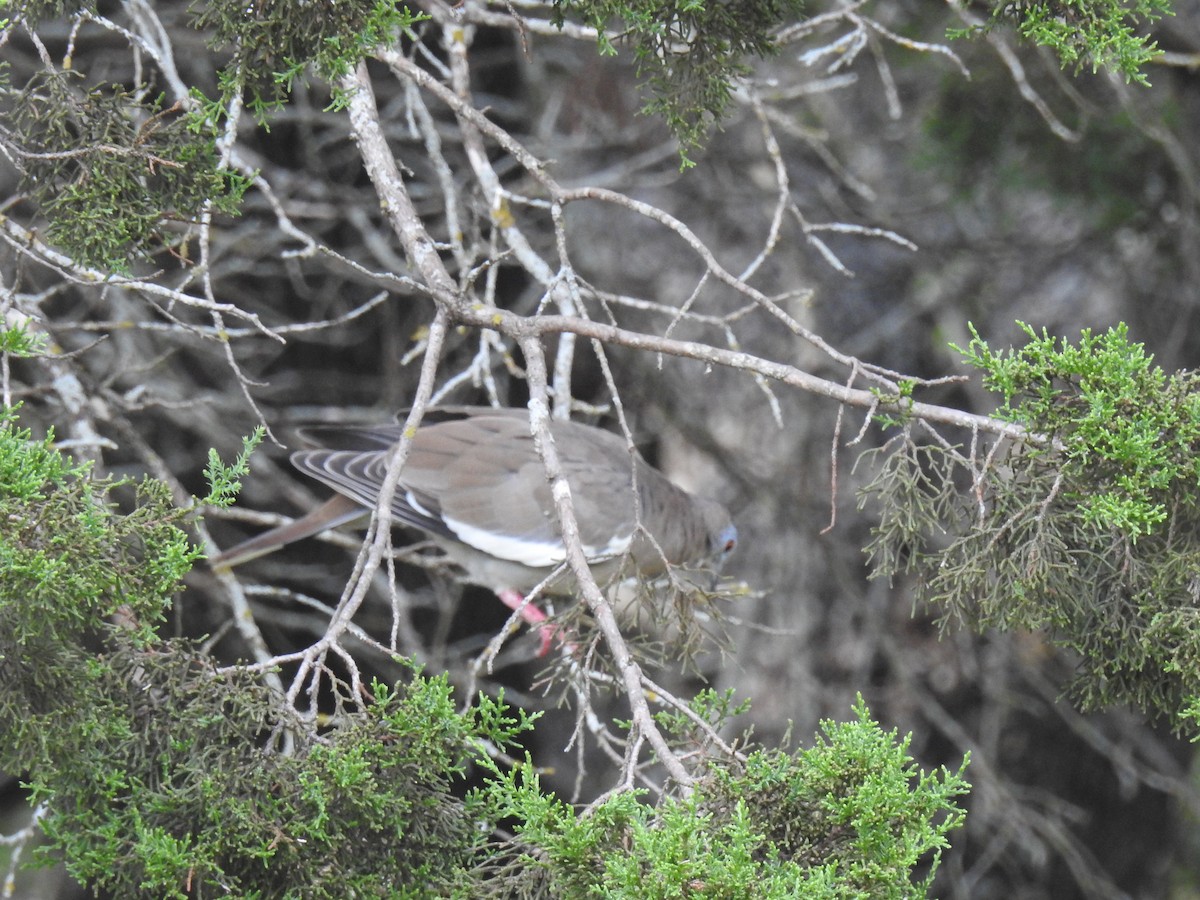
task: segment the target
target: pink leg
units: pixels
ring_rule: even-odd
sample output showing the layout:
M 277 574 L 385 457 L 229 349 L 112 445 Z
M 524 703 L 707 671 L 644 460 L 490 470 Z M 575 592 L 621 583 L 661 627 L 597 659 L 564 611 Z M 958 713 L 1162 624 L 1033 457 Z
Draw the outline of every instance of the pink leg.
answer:
M 502 589 L 495 592 L 500 600 L 511 609 L 518 610 L 521 618 L 532 627 L 538 627 L 541 637 L 541 643 L 537 656 L 542 657 L 548 653 L 557 631 L 556 627 L 552 624 L 543 624 L 548 617 L 536 604 L 524 602 L 524 596 L 518 591 L 511 589 Z

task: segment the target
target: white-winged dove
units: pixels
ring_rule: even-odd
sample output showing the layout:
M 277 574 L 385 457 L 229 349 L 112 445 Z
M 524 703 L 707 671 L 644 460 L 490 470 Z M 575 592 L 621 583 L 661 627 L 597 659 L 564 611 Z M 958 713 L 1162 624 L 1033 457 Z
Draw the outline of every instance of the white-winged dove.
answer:
M 478 407 L 429 409 L 413 440 L 390 508 L 394 521 L 424 529 L 465 572 L 466 580 L 490 588 L 530 624 L 539 625 L 546 615 L 522 597 L 564 562 L 566 554 L 549 482 L 533 441 L 527 410 Z M 654 578 L 671 566 L 709 569 L 715 575 L 736 544 L 737 532 L 726 510 L 714 501 L 698 498 L 675 486 L 612 433 L 577 423 L 553 420 L 550 427 L 571 495 L 583 548 L 600 583 L 625 573 Z M 359 517 L 375 507 L 386 474 L 390 452 L 400 440 L 402 425 L 322 426 L 306 429 L 303 436 L 320 448 L 295 451 L 290 460 L 302 472 L 329 485 L 339 494 L 309 515 L 233 547 L 209 560 L 214 569 L 232 567 L 296 540 Z M 576 586 L 568 574 L 545 588 L 551 594 L 570 594 Z M 542 653 L 548 648 L 554 629 L 542 624 Z

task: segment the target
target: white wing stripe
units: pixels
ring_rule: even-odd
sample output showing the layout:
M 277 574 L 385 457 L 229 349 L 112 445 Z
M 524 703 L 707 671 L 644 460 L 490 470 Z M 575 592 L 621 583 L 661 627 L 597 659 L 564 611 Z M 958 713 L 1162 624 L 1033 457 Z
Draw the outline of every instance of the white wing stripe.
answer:
M 449 518 L 443 518 L 444 524 L 464 544 L 495 557 L 513 561 L 535 568 L 550 568 L 561 564 L 565 559 L 565 549 L 561 542 L 531 541 L 518 537 L 489 531 Z M 628 550 L 633 535 L 615 536 L 604 548 L 584 547 L 585 555 L 591 560 L 619 556 Z
M 406 491 L 404 497 L 405 501 L 409 506 L 420 514 L 431 519 L 437 518 L 433 513 L 421 505 L 416 499 L 411 491 Z

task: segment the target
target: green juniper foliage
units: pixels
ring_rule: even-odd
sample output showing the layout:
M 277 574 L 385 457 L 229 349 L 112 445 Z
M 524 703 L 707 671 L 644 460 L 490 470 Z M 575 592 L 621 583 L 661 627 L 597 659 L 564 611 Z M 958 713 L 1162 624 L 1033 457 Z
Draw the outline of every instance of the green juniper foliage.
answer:
M 459 712 L 447 677 L 412 676 L 394 688 L 374 683 L 371 697 L 357 706 L 344 705 L 333 723 L 319 731 L 291 711 L 251 670 L 219 669 L 190 642 L 160 639 L 155 630 L 197 552 L 180 528 L 185 512 L 172 508 L 166 488 L 150 479 L 141 484 L 132 511 L 119 513 L 109 497 L 113 488 L 17 426 L 11 410 L 0 423 L 0 770 L 25 773 L 33 801 L 45 805 L 43 862 L 61 860 L 83 885 L 126 898 L 261 898 L 595 896 L 909 897 L 924 894 L 929 877 L 914 885 L 914 870 L 935 867 L 946 833 L 963 821 L 955 799 L 968 789 L 961 772 L 917 772 L 902 740 L 873 723 L 860 699 L 852 723 L 827 723 L 813 748 L 792 753 L 755 748 L 743 761 L 713 757 L 690 797 L 665 797 L 653 808 L 631 792 L 614 794 L 586 816 L 543 792 L 528 767 L 502 769 L 483 749 L 509 746 L 533 719 L 486 696 Z M 704 739 L 691 716 L 661 714 L 658 721 L 680 748 L 693 749 Z M 728 697 L 706 692 L 695 700 L 694 715 L 719 727 L 737 711 Z M 247 449 L 230 467 L 210 459 L 213 495 L 227 500 L 245 466 Z M 461 782 L 472 764 L 488 773 L 483 787 L 466 793 Z M 517 829 L 521 842 L 488 843 L 491 826 Z
M 82 10 L 95 12 L 97 4 L 96 0 L 6 0 L 0 3 L 0 10 L 11 16 L 18 16 L 28 24 L 35 25 L 44 20 L 55 19 L 73 15 Z
M 23 187 L 48 220 L 48 238 L 83 264 L 120 272 L 165 248 L 186 254 L 169 223 L 191 224 L 208 204 L 226 214 L 235 214 L 250 181 L 219 166 L 215 140 L 231 98 L 241 96 L 261 124 L 288 97 L 295 79 L 313 67 L 319 76 L 333 83 L 379 45 L 395 43 L 426 17 L 390 0 L 352 0 L 324 5 L 319 17 L 301 0 L 277 0 L 254 4 L 251 17 L 244 2 L 193 3 L 191 25 L 210 32 L 213 46 L 232 53 L 218 72 L 219 98 L 209 101 L 196 92 L 175 106 L 120 85 L 88 83 L 82 72 L 47 69 L 18 90 L 6 115 L 13 138 L 8 156 L 22 167 Z M 728 108 L 734 81 L 749 71 L 748 60 L 776 52 L 773 31 L 801 15 L 803 0 L 753 0 L 745 3 L 645 0 L 555 0 L 554 15 L 560 24 L 570 15 L 598 29 L 601 53 L 617 52 L 609 35 L 614 28 L 632 45 L 640 74 L 647 79 L 651 94 L 643 111 L 662 118 L 678 139 L 684 167 Z M 1122 72 L 1127 79 L 1146 82 L 1143 67 L 1158 51 L 1135 27 L 1170 13 L 1170 0 L 1092 0 L 1069 2 L 998 3 L 985 27 L 952 32 L 958 37 L 1014 20 L 1024 39 L 1054 48 L 1066 67 L 1103 67 Z M 9 3 L 13 15 L 32 23 L 95 9 L 92 2 Z
M 376 44 L 391 43 L 425 17 L 387 0 L 327 3 L 316 16 L 310 3 L 277 1 L 254 4 L 255 15 L 247 16 L 245 3 L 225 2 L 194 4 L 192 26 L 211 30 L 213 44 L 234 50 L 230 61 L 217 72 L 221 97 L 210 101 L 193 88 L 190 97 L 173 104 L 123 85 L 89 82 L 85 73 L 66 67 L 41 71 L 14 92 L 4 118 L 12 139 L 7 156 L 21 168 L 22 187 L 47 220 L 46 238 L 81 264 L 120 273 L 164 249 L 186 256 L 186 228 L 207 208 L 235 215 L 250 180 L 221 166 L 215 143 L 231 98 L 242 95 L 260 123 L 287 98 L 294 81 L 311 65 L 330 82 L 351 69 Z M 94 9 L 94 3 L 10 3 L 12 13 L 32 23 Z
M 215 449 L 210 449 L 204 475 L 210 486 L 209 495 L 203 499 L 202 503 L 224 508 L 232 506 L 241 487 L 240 478 L 249 474 L 250 470 L 249 461 L 250 457 L 265 437 L 266 431 L 263 426 L 258 426 L 250 436 L 243 439 L 243 448 L 233 463 L 226 466 Z
M 975 333 L 963 357 L 984 372 L 984 384 L 999 395 L 998 416 L 1026 428 L 1028 439 L 1000 443 L 989 462 L 983 447 L 970 460 L 957 448 L 916 444 L 906 427 L 879 452 L 880 466 L 864 497 L 878 501 L 882 517 L 869 551 L 876 575 L 913 574 L 918 596 L 943 612 L 944 621 L 959 619 L 977 627 L 1047 629 L 1055 640 L 1080 654 L 1072 692 L 1084 709 L 1128 702 L 1180 724 L 1187 698 L 1200 695 L 1200 616 L 1196 616 L 1200 555 L 1200 377 L 1190 372 L 1164 373 L 1122 324 L 1098 335 L 1086 330 L 1075 345 L 1022 325 L 1029 341 L 1021 348 L 997 353 Z
M 494 806 L 517 823 L 519 853 L 490 884 L 487 896 L 650 898 L 702 897 L 777 898 L 892 898 L 925 896 L 949 831 L 963 823 L 964 813 L 955 800 L 969 790 L 962 771 L 919 772 L 907 754 L 908 739 L 879 729 L 859 696 L 853 722 L 825 722 L 813 748 L 793 752 L 753 748 L 742 761 L 713 757 L 693 792 L 684 798 L 668 797 L 650 807 L 636 791 L 613 794 L 582 816 L 566 804 L 547 796 L 528 767 L 504 772 L 493 766 L 493 779 L 483 791 Z M 695 711 L 706 720 L 729 700 L 706 691 L 695 702 Z M 661 721 L 691 731 L 687 718 L 665 716 Z M 927 876 L 914 884 L 914 869 L 928 864 Z
M 89 85 L 80 72 L 66 70 L 37 73 L 20 91 L 9 114 L 11 127 L 22 145 L 15 158 L 22 170 L 22 186 L 49 221 L 47 237 L 82 264 L 123 272 L 133 262 L 179 242 L 166 225 L 171 222 L 191 223 L 209 202 L 218 210 L 233 214 L 249 182 L 219 167 L 212 127 L 197 131 L 195 118 L 184 115 L 180 106 L 165 107 L 161 97 L 142 100 L 118 84 Z
M 1050 48 L 1058 57 L 1063 67 L 1077 72 L 1086 65 L 1094 72 L 1101 68 L 1122 74 L 1127 81 L 1149 84 L 1143 67 L 1160 53 L 1156 44 L 1143 34 L 1138 33 L 1139 26 L 1172 14 L 1170 0 L 1013 0 L 993 0 L 991 16 L 987 24 L 973 29 L 950 29 L 950 37 L 963 37 L 983 33 L 1000 24 L 1014 24 L 1022 37 L 1032 43 Z
M 7 328 L 0 329 L 0 354 L 6 354 L 16 358 L 36 356 L 45 352 L 48 341 L 47 337 L 43 334 L 31 331 L 26 323 L 20 323 Z
M 221 72 L 222 93 L 227 96 L 245 91 L 249 108 L 263 125 L 269 112 L 285 102 L 296 80 L 312 65 L 321 77 L 331 82 L 351 70 L 376 46 L 392 44 L 428 15 L 413 12 L 392 0 L 349 0 L 321 5 L 320 14 L 315 16 L 312 4 L 301 0 L 276 0 L 255 4 L 255 16 L 246 16 L 246 4 L 237 0 L 193 3 L 194 27 L 211 30 L 213 47 L 231 50 L 234 56 Z
M 245 95 L 248 108 L 261 125 L 266 126 L 269 114 L 286 102 L 296 81 L 311 67 L 330 84 L 349 72 L 377 46 L 390 46 L 412 32 L 413 26 L 430 18 L 392 0 L 348 0 L 320 6 L 320 16 L 314 16 L 311 4 L 302 0 L 276 0 L 259 6 L 259 16 L 246 16 L 246 4 L 237 0 L 219 0 L 191 5 L 194 27 L 211 31 L 213 48 L 233 50 L 233 57 L 219 74 L 222 99 L 215 112 L 218 119 L 229 97 Z M 335 108 L 342 103 L 335 89 Z
M 338 726 L 317 736 L 280 712 L 276 699 L 244 672 L 218 673 L 181 643 L 163 643 L 154 656 L 115 651 L 94 688 L 108 698 L 105 730 L 80 729 L 77 741 L 59 745 L 32 777 L 35 799 L 49 801 L 51 812 L 42 826 L 76 879 L 122 897 L 310 897 L 374 896 L 420 898 L 443 896 L 452 873 L 466 864 L 480 839 L 475 812 L 452 791 L 479 739 L 507 741 L 523 723 L 504 714 L 496 702 L 483 699 L 478 710 L 459 715 L 445 678 L 418 678 L 394 691 L 376 683 L 373 702 Z M 294 741 L 285 753 L 279 737 L 286 730 Z
M 153 625 L 161 620 L 171 592 L 199 554 L 177 526 L 182 514 L 172 508 L 165 486 L 150 479 L 137 485 L 137 508 L 127 515 L 115 515 L 108 497 L 115 483 L 90 479 L 87 466 L 74 464 L 52 447 L 52 435 L 39 442 L 15 424 L 15 412 L 0 409 L 0 613 L 0 638 L 6 645 L 0 656 L 0 685 L 10 676 L 28 680 L 34 694 L 56 702 L 85 689 L 89 675 L 84 644 L 98 632 L 111 630 L 104 622 L 119 611 L 126 622 L 121 635 L 138 647 L 153 642 Z M 30 727 L 35 734 L 40 724 L 16 718 L 11 724 L 23 731 Z M 49 662 L 61 649 L 68 657 L 61 669 Z M 5 692 L 0 703 L 13 700 Z
M 749 0 L 741 3 L 665 0 L 554 0 L 554 14 L 560 25 L 568 15 L 577 16 L 599 32 L 599 47 L 604 55 L 618 52 L 606 31 L 616 28 L 632 46 L 640 75 L 647 77 L 651 95 L 642 112 L 662 117 L 679 141 L 684 166 L 693 164 L 686 154 L 700 148 L 712 125 L 723 117 L 729 103 L 733 80 L 749 71 L 746 58 L 767 56 L 778 50 L 770 32 L 800 15 L 804 0 Z
M 319 734 L 295 718 L 252 672 L 220 672 L 189 642 L 160 640 L 154 631 L 197 553 L 180 527 L 184 513 L 172 507 L 166 487 L 149 479 L 139 485 L 133 510 L 119 514 L 108 497 L 115 484 L 90 478 L 87 467 L 72 464 L 46 440 L 36 441 L 5 411 L 0 424 L 0 770 L 25 773 L 35 801 L 48 806 L 41 824 L 51 843 L 41 857 L 62 860 L 80 882 L 120 897 L 431 897 L 444 895 L 442 889 L 483 838 L 476 824 L 483 816 L 451 791 L 484 741 L 503 747 L 530 724 L 525 715 L 508 713 L 501 701 L 483 698 L 466 713 L 458 713 L 447 678 L 413 677 L 393 690 L 377 684 L 370 702 Z
M 1031 341 L 1018 351 L 994 353 L 972 328 L 973 339 L 964 354 L 968 363 L 985 372 L 984 385 L 1004 397 L 998 415 L 1058 441 L 1065 464 L 1077 484 L 1085 478 L 1091 483 L 1076 497 L 1086 522 L 1107 526 L 1135 540 L 1167 520 L 1169 503 L 1182 490 L 1182 499 L 1193 501 L 1192 490 L 1200 473 L 1200 459 L 1194 453 L 1200 441 L 1200 393 L 1196 392 L 1197 380 L 1193 373 L 1178 373 L 1168 378 L 1139 344 L 1130 342 L 1124 323 L 1099 336 L 1085 329 L 1077 347 L 1043 333 L 1040 338 L 1029 325 L 1019 323 Z

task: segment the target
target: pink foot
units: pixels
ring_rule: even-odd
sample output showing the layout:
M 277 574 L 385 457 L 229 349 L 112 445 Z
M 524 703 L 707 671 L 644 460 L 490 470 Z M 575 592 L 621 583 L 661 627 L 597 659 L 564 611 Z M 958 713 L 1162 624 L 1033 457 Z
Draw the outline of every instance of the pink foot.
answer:
M 532 627 L 538 628 L 541 638 L 541 642 L 537 656 L 541 657 L 546 655 L 549 651 L 557 632 L 556 626 L 552 624 L 544 624 L 548 616 L 539 607 L 532 603 L 525 603 L 523 595 L 518 591 L 511 589 L 502 589 L 495 592 L 500 600 L 511 609 L 519 611 L 520 617 Z

